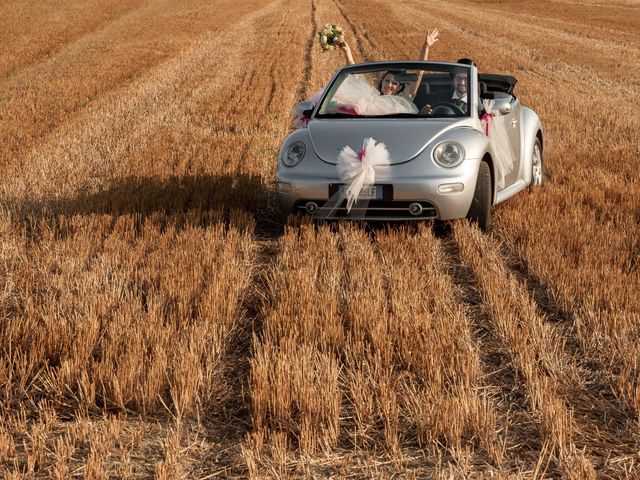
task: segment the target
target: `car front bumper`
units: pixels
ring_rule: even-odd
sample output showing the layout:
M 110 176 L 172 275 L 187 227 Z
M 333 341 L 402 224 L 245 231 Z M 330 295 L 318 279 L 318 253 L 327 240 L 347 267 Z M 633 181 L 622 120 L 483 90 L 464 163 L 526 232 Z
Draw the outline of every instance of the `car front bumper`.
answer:
M 415 220 L 433 218 L 447 220 L 466 217 L 472 201 L 480 159 L 467 159 L 458 167 L 451 169 L 445 169 L 423 159 L 415 159 L 408 162 L 376 169 L 375 184 L 390 186 L 385 188 L 385 193 L 392 192 L 380 201 L 358 202 L 347 218 L 352 219 L 403 220 Z M 314 202 L 321 208 L 330 197 L 329 184 L 341 184 L 337 174 L 336 166 L 317 159 L 305 159 L 307 165 L 288 168 L 280 165 L 277 174 L 278 198 L 281 209 L 285 214 L 304 210 L 307 202 Z M 409 210 L 410 203 L 420 203 L 424 209 L 420 215 L 412 215 Z M 462 191 L 443 193 L 442 189 L 452 185 L 458 188 L 462 184 Z M 346 214 L 346 209 L 340 209 L 337 216 L 341 217 Z

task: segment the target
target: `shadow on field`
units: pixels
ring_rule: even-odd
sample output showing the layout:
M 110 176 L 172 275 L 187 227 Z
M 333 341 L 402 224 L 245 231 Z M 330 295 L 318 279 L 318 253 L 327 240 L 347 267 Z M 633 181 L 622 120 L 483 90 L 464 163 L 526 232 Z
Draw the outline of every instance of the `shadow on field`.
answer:
M 106 188 L 99 188 L 94 192 L 82 193 L 76 197 L 54 201 L 51 206 L 56 213 L 68 215 L 83 214 L 107 214 L 116 215 L 131 214 L 148 215 L 158 212 L 169 214 L 186 212 L 193 209 L 208 210 L 223 208 L 236 208 L 255 212 L 257 204 L 266 193 L 266 189 L 261 177 L 252 175 L 241 175 L 234 177 L 230 175 L 213 176 L 209 175 L 200 175 L 163 178 L 149 177 L 128 177 L 113 183 Z
M 277 236 L 283 229 L 278 215 L 274 191 L 260 175 L 241 174 L 237 175 L 206 175 L 171 177 L 129 177 L 114 181 L 104 187 L 100 185 L 73 197 L 20 202 L 14 206 L 18 216 L 27 226 L 36 224 L 43 220 L 50 226 L 55 226 L 61 217 L 70 217 L 78 215 L 110 215 L 115 217 L 123 215 L 135 215 L 141 223 L 157 214 L 168 217 L 179 217 L 190 216 L 199 221 L 198 225 L 204 227 L 217 220 L 228 222 L 234 212 L 243 212 L 256 219 L 256 233 L 268 236 Z
M 303 224 L 312 223 L 317 227 L 328 226 L 332 232 L 339 232 L 342 225 L 349 224 L 354 224 L 359 226 L 369 237 L 372 242 L 376 242 L 378 234 L 384 234 L 390 232 L 404 231 L 408 235 L 417 235 L 423 227 L 431 230 L 436 238 L 441 239 L 447 239 L 451 237 L 452 233 L 452 221 L 430 220 L 424 220 L 412 221 L 408 220 L 396 221 L 354 220 L 337 219 L 325 220 L 314 222 L 311 217 L 302 214 L 300 215 L 290 215 L 287 221 L 287 227 L 298 227 Z

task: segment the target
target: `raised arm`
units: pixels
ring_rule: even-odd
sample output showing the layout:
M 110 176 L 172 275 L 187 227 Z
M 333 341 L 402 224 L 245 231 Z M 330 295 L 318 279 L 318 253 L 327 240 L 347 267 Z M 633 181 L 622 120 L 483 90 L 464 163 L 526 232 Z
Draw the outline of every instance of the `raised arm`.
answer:
M 347 65 L 351 65 L 355 64 L 351 51 L 351 50 L 348 44 L 345 40 L 336 40 L 338 39 L 334 40 L 334 44 L 340 48 L 343 52 L 345 56 L 345 60 L 347 64 Z
M 436 28 L 432 31 L 427 31 L 423 45 L 421 51 L 419 60 L 426 61 L 428 60 L 429 48 L 438 41 L 439 32 Z M 418 90 L 421 83 L 423 74 L 423 70 L 419 70 L 418 77 L 416 81 L 411 83 L 408 87 L 408 92 L 413 100 Z

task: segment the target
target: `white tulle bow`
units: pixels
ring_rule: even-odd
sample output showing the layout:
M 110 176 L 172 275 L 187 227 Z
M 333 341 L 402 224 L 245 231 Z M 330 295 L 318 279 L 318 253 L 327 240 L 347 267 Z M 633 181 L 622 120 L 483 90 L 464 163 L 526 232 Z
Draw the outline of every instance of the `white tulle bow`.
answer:
M 516 154 L 511 143 L 509 132 L 510 127 L 507 122 L 507 117 L 500 114 L 499 110 L 494 110 L 495 100 L 484 99 L 483 102 L 485 113 L 481 118 L 484 123 L 485 131 L 493 151 L 496 184 L 499 190 L 505 188 L 507 175 L 515 169 Z
M 351 147 L 347 146 L 343 148 L 338 157 L 337 166 L 340 179 L 345 185 L 345 196 L 347 200 L 347 211 L 348 213 L 364 188 L 373 186 L 375 182 L 375 167 L 390 165 L 389 154 L 384 143 L 377 143 L 373 138 L 369 137 L 364 140 L 362 148 L 358 154 Z

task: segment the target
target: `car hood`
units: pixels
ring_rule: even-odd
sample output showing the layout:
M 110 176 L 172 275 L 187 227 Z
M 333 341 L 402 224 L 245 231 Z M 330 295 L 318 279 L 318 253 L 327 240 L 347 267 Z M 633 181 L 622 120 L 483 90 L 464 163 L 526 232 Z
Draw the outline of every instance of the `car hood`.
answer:
M 311 143 L 316 154 L 324 161 L 336 165 L 339 152 L 346 146 L 350 146 L 355 152 L 359 151 L 366 137 L 371 137 L 378 142 L 384 143 L 390 155 L 390 164 L 397 164 L 409 161 L 417 156 L 434 140 L 445 132 L 460 127 L 473 127 L 473 121 L 469 118 L 459 119 L 315 119 L 309 123 L 308 128 Z

